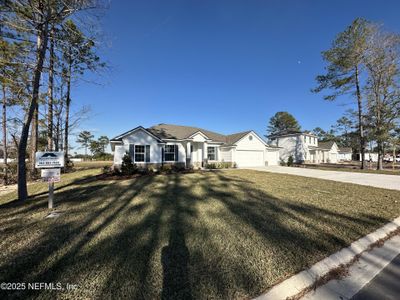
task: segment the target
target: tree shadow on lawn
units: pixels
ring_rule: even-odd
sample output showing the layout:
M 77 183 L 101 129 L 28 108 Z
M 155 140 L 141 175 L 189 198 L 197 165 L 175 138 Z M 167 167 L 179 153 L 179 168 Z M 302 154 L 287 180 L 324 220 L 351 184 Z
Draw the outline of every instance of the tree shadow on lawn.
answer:
M 10 213 L 8 214 L 3 213 L 2 215 L 9 217 L 25 213 L 25 212 L 34 210 L 38 208 L 47 208 L 47 197 L 43 198 L 42 196 L 48 196 L 48 191 L 46 191 L 30 194 L 26 201 L 20 201 L 16 198 L 5 203 L 0 205 L 0 210 L 5 210 L 9 209 Z M 96 176 L 91 175 L 87 175 L 87 176 L 73 180 L 66 184 L 61 184 L 53 189 L 55 193 L 61 190 L 74 186 L 81 185 L 97 181 Z M 44 199 L 44 201 L 38 201 L 38 199 Z
M 66 214 L 55 220 L 37 220 L 27 224 L 20 220 L 18 226 L 6 233 L 9 243 L 16 242 L 18 235 L 26 235 L 31 230 L 41 231 L 33 241 L 7 255 L 1 264 L 0 282 L 50 282 L 77 283 L 81 286 L 75 291 L 23 291 L 6 295 L 18 298 L 38 295 L 58 298 L 61 293 L 69 298 L 98 298 L 163 299 L 218 298 L 229 299 L 257 296 L 278 281 L 304 268 L 346 245 L 361 235 L 355 228 L 355 224 L 369 228 L 386 221 L 372 216 L 354 217 L 337 213 L 311 205 L 277 198 L 256 187 L 251 181 L 217 172 L 213 173 L 144 177 L 128 181 L 114 182 L 98 181 L 89 186 L 78 186 L 72 190 L 56 193 Z M 41 206 L 34 206 L 31 212 L 39 210 Z M 29 215 L 29 210 L 19 213 Z

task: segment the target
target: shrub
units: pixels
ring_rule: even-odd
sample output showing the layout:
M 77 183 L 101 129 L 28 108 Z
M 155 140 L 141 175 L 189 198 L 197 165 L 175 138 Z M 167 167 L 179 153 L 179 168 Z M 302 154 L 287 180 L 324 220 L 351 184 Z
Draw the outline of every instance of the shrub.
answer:
M 131 158 L 127 152 L 122 159 L 121 170 L 121 174 L 124 175 L 132 175 L 138 172 L 136 171 L 138 170 L 136 164 L 133 163 Z
M 166 165 L 162 165 L 160 168 L 160 172 L 165 173 L 171 173 L 172 171 L 172 166 L 168 164 L 164 164 Z
M 293 166 L 294 162 L 293 156 L 291 155 L 290 155 L 287 162 L 287 166 Z
M 286 162 L 281 158 L 280 161 L 280 166 L 286 166 Z
M 205 166 L 206 169 L 217 169 L 217 164 L 213 163 L 207 163 Z
M 7 184 L 12 184 L 17 183 L 17 170 L 18 166 L 17 163 L 13 163 L 12 161 L 12 163 L 8 163 L 7 172 Z M 3 165 L 0 169 L 0 178 L 1 182 L 4 182 L 4 178 L 5 176 L 4 171 L 4 167 Z
M 105 174 L 109 174 L 113 173 L 113 169 L 112 166 L 103 166 L 102 173 Z
M 181 172 L 185 170 L 185 169 L 184 165 L 178 164 L 179 165 L 174 165 L 172 166 L 172 170 L 175 172 Z
M 231 168 L 232 167 L 232 163 L 230 162 L 221 162 L 220 165 L 221 163 L 221 168 Z

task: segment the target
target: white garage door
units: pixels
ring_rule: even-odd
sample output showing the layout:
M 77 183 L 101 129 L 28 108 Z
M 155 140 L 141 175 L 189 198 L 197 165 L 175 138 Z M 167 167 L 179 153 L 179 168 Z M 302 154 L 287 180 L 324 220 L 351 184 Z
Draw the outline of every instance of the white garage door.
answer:
M 252 167 L 263 166 L 265 165 L 264 160 L 264 151 L 248 150 L 237 150 L 236 153 L 236 162 L 238 167 Z

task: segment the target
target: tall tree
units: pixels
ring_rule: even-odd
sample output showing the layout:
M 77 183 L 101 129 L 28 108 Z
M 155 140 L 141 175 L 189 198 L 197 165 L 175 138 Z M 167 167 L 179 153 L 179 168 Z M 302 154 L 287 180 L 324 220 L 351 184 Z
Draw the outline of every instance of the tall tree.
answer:
M 3 0 L 1 4 L 5 9 L 1 11 L 3 23 L 7 26 L 7 35 L 13 38 L 18 38 L 22 33 L 36 40 L 36 45 L 32 50 L 33 63 L 32 78 L 32 89 L 30 99 L 27 108 L 27 112 L 24 119 L 18 149 L 18 198 L 23 201 L 28 197 L 26 181 L 26 165 L 25 161 L 29 131 L 33 118 L 38 107 L 38 103 L 40 83 L 48 44 L 50 24 L 61 24 L 67 18 L 79 10 L 94 6 L 93 1 L 87 0 L 23 0 L 17 1 Z M 35 159 L 31 156 L 31 160 Z
M 366 66 L 368 71 L 367 90 L 368 104 L 369 112 L 368 117 L 377 146 L 378 154 L 378 158 L 377 169 L 383 169 L 383 159 L 385 142 L 390 141 L 391 133 L 396 127 L 396 122 L 400 117 L 400 88 L 399 84 L 400 80 L 400 35 L 389 33 L 379 30 L 375 34 L 371 40 L 366 57 Z
M 337 120 L 335 125 L 333 126 L 335 130 L 339 133 L 339 137 L 338 142 L 339 140 L 339 146 L 348 147 L 350 147 L 350 136 L 352 132 L 353 124 L 352 120 L 346 116 L 343 116 Z
M 10 42 L 2 38 L 0 40 L 0 82 L 2 98 L 2 123 L 3 145 L 4 173 L 4 184 L 8 184 L 8 150 L 7 127 L 7 108 L 13 105 L 20 104 L 23 93 L 24 94 L 26 86 L 24 82 L 27 78 L 26 68 L 22 63 L 26 54 L 24 50 L 26 43 L 22 42 L 14 43 Z
M 78 138 L 76 141 L 78 143 L 82 145 L 82 146 L 85 150 L 85 156 L 87 156 L 87 149 L 90 145 L 92 140 L 93 140 L 94 136 L 88 131 L 83 131 L 79 133 Z
M 324 96 L 325 100 L 333 101 L 338 97 L 343 95 L 350 94 L 354 96 L 356 100 L 358 113 L 358 128 L 361 158 L 361 168 L 365 169 L 365 150 L 366 142 L 364 132 L 364 123 L 362 91 L 361 76 L 365 56 L 368 46 L 368 40 L 375 31 L 375 27 L 369 22 L 361 18 L 356 18 L 347 29 L 339 34 L 333 42 L 332 46 L 329 50 L 322 52 L 322 57 L 329 64 L 326 68 L 327 71 L 325 75 L 320 75 L 316 77 L 318 85 L 313 91 L 320 92 L 327 89 L 332 91 L 331 94 Z
M 54 100 L 53 95 L 54 97 L 54 70 L 55 54 L 54 50 L 55 38 L 55 28 L 54 23 L 51 28 L 50 37 L 49 61 L 48 82 L 47 103 L 48 107 L 47 124 L 47 147 L 49 151 L 53 150 L 54 146 L 53 134 L 54 128 L 53 122 Z
M 66 159 L 68 158 L 70 119 L 71 91 L 71 87 L 73 79 L 78 76 L 83 75 L 86 70 L 93 71 L 105 65 L 99 62 L 101 61 L 94 51 L 95 45 L 93 39 L 87 37 L 83 34 L 72 20 L 68 20 L 63 27 L 62 38 L 64 42 L 62 49 L 63 53 L 64 68 L 63 73 L 63 78 L 66 84 L 65 118 L 64 133 L 64 151 Z
M 326 131 L 324 130 L 320 127 L 317 127 L 312 130 L 312 133 L 317 136 L 318 140 L 320 141 L 324 140 L 326 135 Z
M 270 119 L 269 124 L 267 129 L 267 133 L 271 135 L 276 134 L 280 132 L 291 130 L 298 131 L 300 131 L 301 128 L 298 122 L 295 118 L 294 116 L 287 112 L 278 112 Z
M 104 154 L 103 147 L 99 140 L 91 140 L 90 143 L 89 148 L 92 154 L 93 155 L 95 156 Z
M 99 144 L 100 144 L 102 149 L 102 153 L 103 153 L 107 152 L 105 150 L 107 146 L 109 143 L 109 138 L 106 136 L 100 136 L 98 139 Z

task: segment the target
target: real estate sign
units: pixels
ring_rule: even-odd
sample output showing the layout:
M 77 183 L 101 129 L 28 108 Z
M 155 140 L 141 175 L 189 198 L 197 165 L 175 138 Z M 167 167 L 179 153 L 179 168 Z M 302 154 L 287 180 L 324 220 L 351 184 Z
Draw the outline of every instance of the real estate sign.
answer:
M 36 156 L 35 165 L 36 168 L 59 168 L 64 167 L 64 152 L 59 152 L 49 151 L 47 152 L 36 152 Z
M 60 168 L 56 168 L 54 169 L 42 169 L 41 172 L 42 181 L 51 183 L 56 182 L 60 182 L 61 177 Z

